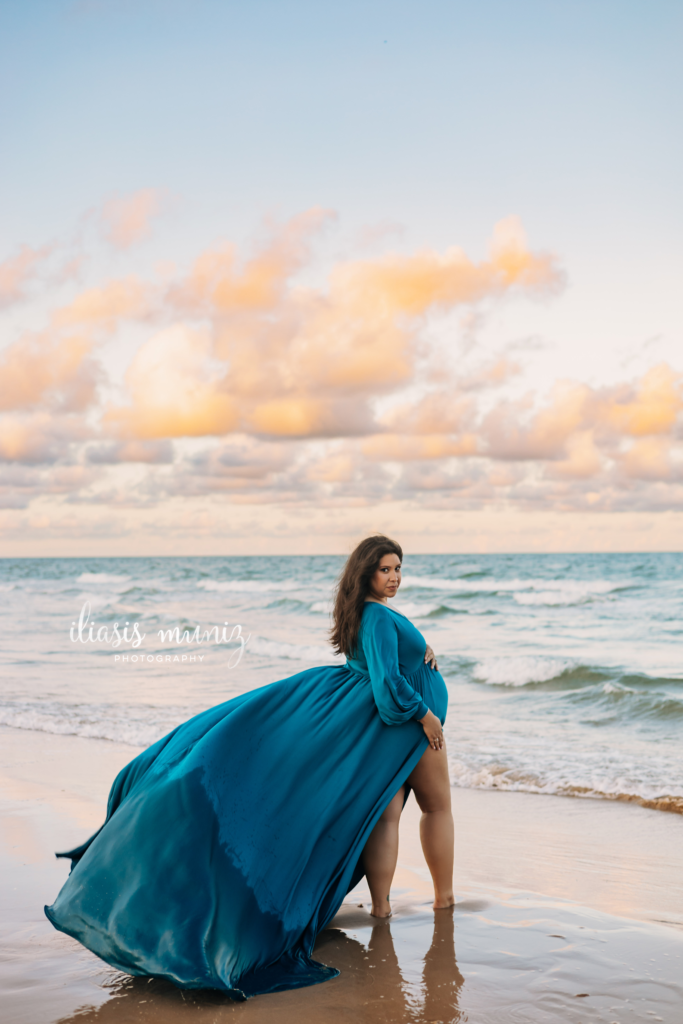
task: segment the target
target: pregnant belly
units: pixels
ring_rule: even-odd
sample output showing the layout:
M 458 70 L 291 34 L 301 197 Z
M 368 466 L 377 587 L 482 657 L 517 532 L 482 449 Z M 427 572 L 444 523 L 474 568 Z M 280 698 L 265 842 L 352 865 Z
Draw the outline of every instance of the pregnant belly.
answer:
M 416 672 L 405 676 L 407 680 L 422 697 L 430 710 L 444 723 L 446 717 L 448 701 L 448 694 L 445 682 L 441 674 L 423 662 Z

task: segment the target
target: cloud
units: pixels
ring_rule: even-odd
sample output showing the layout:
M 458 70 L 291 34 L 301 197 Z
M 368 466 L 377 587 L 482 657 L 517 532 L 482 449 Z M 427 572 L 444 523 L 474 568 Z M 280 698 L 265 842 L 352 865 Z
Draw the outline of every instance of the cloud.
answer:
M 85 457 L 88 462 L 95 464 L 139 463 L 158 464 L 169 464 L 173 462 L 174 452 L 172 443 L 166 439 L 155 441 L 144 441 L 138 440 L 123 442 L 115 442 L 89 447 L 85 452 Z
M 363 455 L 374 461 L 428 461 L 476 454 L 479 446 L 477 437 L 473 434 L 466 434 L 458 438 L 452 438 L 442 434 L 419 434 L 415 436 L 392 434 L 380 434 L 366 440 L 362 447 Z
M 77 325 L 97 326 L 104 325 L 113 330 L 120 320 L 141 318 L 151 312 L 152 302 L 149 288 L 145 286 L 134 277 L 107 282 L 104 286 L 87 289 L 78 294 L 68 305 L 57 309 L 53 315 L 53 322 L 58 327 Z
M 38 275 L 52 251 L 52 246 L 46 246 L 36 249 L 24 244 L 15 256 L 11 257 L 0 263 L 0 308 L 8 306 L 25 298 L 28 286 Z
M 126 373 L 126 384 L 131 397 L 131 406 L 109 407 L 104 416 L 105 424 L 114 428 L 124 437 L 143 439 L 201 436 L 230 433 L 238 428 L 239 417 L 232 398 L 222 389 L 225 377 L 225 367 L 211 364 L 211 340 L 208 334 L 185 325 L 175 325 L 156 334 L 139 349 Z
M 494 458 L 515 460 L 566 459 L 569 455 L 568 446 L 572 440 L 575 458 L 577 442 L 582 445 L 584 467 L 592 460 L 596 473 L 600 464 L 597 458 L 587 458 L 588 448 L 599 444 L 615 455 L 615 447 L 621 439 L 654 435 L 672 435 L 683 410 L 683 376 L 667 364 L 660 364 L 647 371 L 640 380 L 611 387 L 593 388 L 579 382 L 564 381 L 557 384 L 548 402 L 537 411 L 531 411 L 532 400 L 530 396 L 516 402 L 502 401 L 495 406 L 483 421 L 481 431 L 485 444 L 481 451 Z
M 85 410 L 95 400 L 97 384 L 101 371 L 91 356 L 91 342 L 87 337 L 72 335 L 54 337 L 45 335 L 27 335 L 0 352 L 0 410 L 30 409 L 40 405 L 69 412 Z
M 672 459 L 672 445 L 669 439 L 656 436 L 638 438 L 624 453 L 619 460 L 619 468 L 624 477 L 647 481 L 665 481 L 676 477 L 683 482 L 683 462 L 679 460 L 675 463 Z
M 357 475 L 358 458 L 354 458 L 354 453 L 348 452 L 331 452 L 321 459 L 309 465 L 306 472 L 308 479 L 327 484 L 342 484 L 347 485 L 352 482 Z
M 11 413 L 0 415 L 0 461 L 30 464 L 53 464 L 68 457 L 71 444 L 86 440 L 88 436 L 88 428 L 82 417 L 75 415 L 66 415 L 56 416 L 46 412 L 36 412 L 31 414 Z
M 119 249 L 127 249 L 150 235 L 152 222 L 161 212 L 164 202 L 163 194 L 157 189 L 147 188 L 125 197 L 112 199 L 103 205 L 102 214 L 105 236 L 112 245 Z
M 433 435 L 444 434 L 460 434 L 476 421 L 477 405 L 472 397 L 452 384 L 449 388 L 434 388 L 412 401 L 399 402 L 387 409 L 379 418 L 380 425 L 390 432 L 412 435 L 427 434 Z
M 616 389 L 599 393 L 597 397 L 599 419 L 607 426 L 616 432 L 636 437 L 667 434 L 672 430 L 683 408 L 683 374 L 677 372 L 665 362 L 649 369 L 640 380 L 633 385 L 623 385 Z
M 375 224 L 362 227 L 356 234 L 354 241 L 356 248 L 362 251 L 376 249 L 390 241 L 400 239 L 405 233 L 405 227 L 399 223 L 387 220 L 383 220 Z
M 287 285 L 294 274 L 310 261 L 312 240 L 335 219 L 334 212 L 320 208 L 312 209 L 292 218 L 284 225 L 271 231 L 250 259 L 240 260 L 237 248 L 230 244 L 204 252 L 196 259 L 189 274 L 169 291 L 168 301 L 183 313 L 202 312 L 207 314 L 254 313 L 271 311 L 281 305 L 286 296 Z
M 509 218 L 496 226 L 490 249 L 490 259 L 474 264 L 460 248 L 453 247 L 441 253 L 426 249 L 411 256 L 389 255 L 373 261 L 361 261 L 336 267 L 332 276 L 333 289 L 347 296 L 347 304 L 363 309 L 417 317 L 435 310 L 447 310 L 460 305 L 477 303 L 489 298 L 500 296 L 513 289 L 544 295 L 558 291 L 564 285 L 564 277 L 555 258 L 549 254 L 537 254 L 528 250 L 517 218 Z
M 297 495 L 296 481 L 300 476 L 298 465 L 301 449 L 297 444 L 264 442 L 245 435 L 238 435 L 212 448 L 186 455 L 180 459 L 174 473 L 155 480 L 154 487 L 158 496 L 181 495 L 203 496 L 227 494 L 234 498 L 246 495 L 257 502 L 277 500 L 278 496 L 291 500 Z
M 71 283 L 77 280 L 82 271 L 84 263 L 84 256 L 78 243 L 63 241 L 51 242 L 38 247 L 25 244 L 20 246 L 15 254 L 0 262 L 0 310 L 22 303 L 26 303 L 42 290 Z
M 590 430 L 581 430 L 566 438 L 564 447 L 567 457 L 557 462 L 552 462 L 547 465 L 545 473 L 548 478 L 566 478 L 580 480 L 589 480 L 599 475 L 603 468 L 604 460 L 600 451 L 595 442 L 594 432 Z
M 316 207 L 280 225 L 269 225 L 248 252 L 222 241 L 204 250 L 182 270 L 173 263 L 151 281 L 130 273 L 72 288 L 48 316 L 48 330 L 25 333 L 0 352 L 0 457 L 6 470 L 30 469 L 33 481 L 0 488 L 0 501 L 24 503 L 46 490 L 75 505 L 150 506 L 187 497 L 310 508 L 341 508 L 397 500 L 420 508 L 621 509 L 678 507 L 683 499 L 683 375 L 665 362 L 609 387 L 562 379 L 547 390 L 523 390 L 527 363 L 538 342 L 527 339 L 484 354 L 461 323 L 508 301 L 551 298 L 563 288 L 564 274 L 556 257 L 530 248 L 517 217 L 496 224 L 487 257 L 475 262 L 457 247 L 339 258 L 323 274 L 316 256 L 317 241 L 334 224 L 334 213 Z M 114 243 L 122 248 L 143 237 L 159 208 L 159 194 L 150 190 L 106 207 Z M 44 274 L 50 248 L 30 250 L 5 276 L 7 296 L 27 295 L 30 282 Z M 103 366 L 115 367 L 120 377 L 108 379 Z
M 240 259 L 234 246 L 222 246 L 199 255 L 187 275 L 169 286 L 164 300 L 165 308 L 186 319 L 144 343 L 125 376 L 131 404 L 110 409 L 106 419 L 135 437 L 223 435 L 235 431 L 273 437 L 352 437 L 379 431 L 373 406 L 377 397 L 414 383 L 421 352 L 421 331 L 426 317 L 516 291 L 543 294 L 561 287 L 562 276 L 553 257 L 528 251 L 515 223 L 496 230 L 489 260 L 474 265 L 458 248 L 439 253 L 427 250 L 408 256 L 396 254 L 334 265 L 324 285 L 302 287 L 294 276 L 310 264 L 314 238 L 332 222 L 329 211 L 313 209 L 276 229 L 248 259 Z M 518 369 L 509 358 L 501 358 L 491 365 L 471 387 L 483 386 L 487 379 L 499 383 Z M 198 318 L 210 322 L 210 330 L 200 335 L 190 324 Z M 134 291 L 130 305 L 144 301 Z

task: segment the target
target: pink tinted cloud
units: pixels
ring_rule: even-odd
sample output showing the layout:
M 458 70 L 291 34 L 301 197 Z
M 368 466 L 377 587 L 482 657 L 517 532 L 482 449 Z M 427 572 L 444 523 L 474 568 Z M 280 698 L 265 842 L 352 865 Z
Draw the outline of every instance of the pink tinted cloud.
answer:
M 111 280 L 102 286 L 82 290 L 68 305 L 58 308 L 53 315 L 53 323 L 58 327 L 68 327 L 73 325 L 96 326 L 105 326 L 114 331 L 122 320 L 141 319 L 153 311 L 152 289 L 132 275 L 124 279 Z
M 242 260 L 236 246 L 228 244 L 206 250 L 197 257 L 189 273 L 169 290 L 167 302 L 182 315 L 201 313 L 209 315 L 252 315 L 279 309 L 287 297 L 287 288 L 292 276 L 311 261 L 313 240 L 336 218 L 332 211 L 316 207 L 294 217 L 283 225 L 271 229 L 252 256 Z
M 92 446 L 85 451 L 85 458 L 89 463 L 96 464 L 140 463 L 155 464 L 169 464 L 173 462 L 174 456 L 173 444 L 167 439 L 160 440 L 135 440 L 124 442 L 119 441 Z
M 650 368 L 639 380 L 596 389 L 579 382 L 565 381 L 557 384 L 546 403 L 537 411 L 531 411 L 532 399 L 498 403 L 482 421 L 481 434 L 486 443 L 485 452 L 492 457 L 511 460 L 562 459 L 567 457 L 569 440 L 581 436 L 584 453 L 597 443 L 609 450 L 622 439 L 658 435 L 673 436 L 683 411 L 683 376 L 666 363 Z M 597 473 L 600 460 L 583 458 L 584 465 L 591 461 Z
M 96 387 L 102 373 L 91 355 L 92 343 L 86 336 L 71 334 L 61 337 L 45 334 L 24 336 L 0 353 L 0 410 L 26 410 L 41 406 L 68 411 L 83 411 L 96 400 Z
M 34 463 L 54 463 L 65 457 L 71 445 L 80 443 L 88 438 L 89 429 L 82 417 L 76 414 L 59 415 L 45 411 L 37 411 L 29 414 L 14 412 L 0 414 L 0 460 L 5 462 Z
M 27 245 L 23 245 L 16 254 L 0 263 L 0 307 L 6 307 L 25 298 L 28 285 L 38 276 L 52 252 L 52 246 L 47 246 L 37 249 Z
M 164 194 L 159 189 L 143 189 L 124 197 L 112 199 L 105 203 L 102 210 L 102 216 L 105 236 L 114 247 L 120 249 L 127 249 L 150 235 L 152 223 L 161 213 L 164 203 Z

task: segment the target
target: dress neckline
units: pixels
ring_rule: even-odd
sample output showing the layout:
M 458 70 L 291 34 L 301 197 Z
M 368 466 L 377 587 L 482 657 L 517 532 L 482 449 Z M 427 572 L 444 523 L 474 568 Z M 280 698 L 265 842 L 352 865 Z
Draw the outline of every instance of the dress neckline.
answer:
M 377 604 L 382 606 L 393 612 L 401 617 L 405 618 L 409 621 L 405 615 L 397 610 L 391 607 L 388 603 L 370 600 L 365 602 L 365 604 Z

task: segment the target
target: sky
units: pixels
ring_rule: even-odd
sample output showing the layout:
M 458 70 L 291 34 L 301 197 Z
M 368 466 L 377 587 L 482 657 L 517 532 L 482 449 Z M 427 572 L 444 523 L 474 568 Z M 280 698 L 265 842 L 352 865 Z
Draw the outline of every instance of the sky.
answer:
M 683 542 L 682 78 L 683 6 L 668 0 L 517 0 L 332 3 L 211 0 L 5 0 L 0 12 L 0 556 L 188 554 L 342 553 L 369 531 L 388 531 L 415 552 L 681 550 Z

